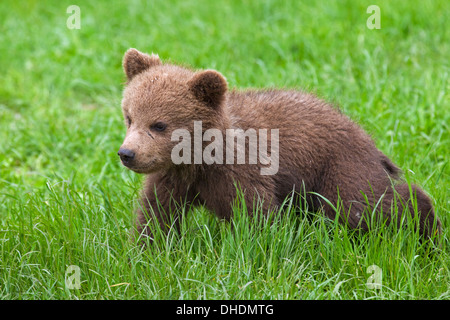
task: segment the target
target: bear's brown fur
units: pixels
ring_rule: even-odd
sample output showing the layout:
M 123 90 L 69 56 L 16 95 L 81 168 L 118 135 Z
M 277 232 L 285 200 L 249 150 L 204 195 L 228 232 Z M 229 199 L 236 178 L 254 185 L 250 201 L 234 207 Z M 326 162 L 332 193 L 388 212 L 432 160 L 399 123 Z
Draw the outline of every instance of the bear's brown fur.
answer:
M 220 218 L 230 219 L 232 204 L 236 197 L 236 182 L 241 187 L 250 214 L 252 210 L 255 198 L 264 199 L 262 206 L 263 212 L 278 209 L 289 194 L 305 195 L 310 208 L 321 209 L 331 219 L 336 218 L 336 212 L 325 199 L 335 205 L 339 202 L 342 210 L 339 218 L 353 227 L 367 230 L 373 207 L 389 221 L 393 219 L 399 223 L 404 206 L 408 206 L 410 212 L 415 213 L 410 196 L 417 200 L 421 234 L 431 236 L 441 232 L 441 223 L 435 215 L 430 199 L 419 187 L 401 182 L 394 185 L 399 179 L 400 171 L 383 153 L 378 150 L 369 135 L 342 113 L 325 102 L 310 94 L 292 90 L 264 90 L 228 91 L 226 79 L 215 70 L 197 71 L 170 64 L 163 64 L 158 56 L 145 54 L 130 48 L 124 56 L 123 65 L 127 80 L 122 103 L 124 117 L 128 128 L 124 142 L 119 151 L 123 164 L 135 172 L 147 174 L 144 187 L 141 207 L 138 211 L 137 224 L 138 231 L 144 235 L 152 237 L 148 223 L 155 217 L 163 229 L 167 229 L 171 217 L 179 224 L 179 208 L 181 203 L 201 204 L 217 214 Z M 211 129 L 217 129 L 225 135 L 227 129 L 279 129 L 279 168 L 274 175 L 262 175 L 259 170 L 268 163 L 244 164 L 204 164 L 174 164 L 170 154 L 178 141 L 172 141 L 171 134 L 176 129 L 182 128 L 194 135 L 194 121 L 202 121 L 202 132 Z M 273 142 L 268 134 L 269 151 Z

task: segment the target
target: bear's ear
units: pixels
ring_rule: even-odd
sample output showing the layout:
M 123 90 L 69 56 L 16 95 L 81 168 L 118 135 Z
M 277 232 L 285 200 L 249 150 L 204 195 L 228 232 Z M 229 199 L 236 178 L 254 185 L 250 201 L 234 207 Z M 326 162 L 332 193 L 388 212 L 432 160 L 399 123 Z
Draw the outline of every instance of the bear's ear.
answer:
M 129 82 L 134 76 L 150 68 L 158 65 L 162 65 L 162 63 L 158 56 L 153 54 L 151 56 L 147 54 L 141 52 L 131 47 L 125 54 L 123 60 L 123 68 Z
M 218 107 L 224 99 L 225 93 L 227 90 L 227 83 L 225 78 L 218 72 L 214 70 L 206 70 L 197 73 L 189 80 L 188 84 L 190 89 L 193 93 L 196 98 L 211 107 Z

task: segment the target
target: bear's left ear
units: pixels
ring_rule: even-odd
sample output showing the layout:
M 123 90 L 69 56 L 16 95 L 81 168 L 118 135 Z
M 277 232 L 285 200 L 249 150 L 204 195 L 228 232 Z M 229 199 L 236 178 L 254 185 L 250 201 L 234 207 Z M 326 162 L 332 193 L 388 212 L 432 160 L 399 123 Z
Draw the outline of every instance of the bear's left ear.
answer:
M 214 108 L 219 106 L 223 100 L 227 89 L 227 83 L 225 78 L 218 72 L 214 70 L 206 70 L 197 73 L 189 80 L 188 84 L 190 89 L 193 93 L 195 97 L 209 106 Z
M 140 73 L 154 66 L 163 65 L 158 55 L 151 55 L 145 54 L 131 47 L 125 54 L 123 60 L 123 67 L 128 80 L 129 82 L 135 76 Z

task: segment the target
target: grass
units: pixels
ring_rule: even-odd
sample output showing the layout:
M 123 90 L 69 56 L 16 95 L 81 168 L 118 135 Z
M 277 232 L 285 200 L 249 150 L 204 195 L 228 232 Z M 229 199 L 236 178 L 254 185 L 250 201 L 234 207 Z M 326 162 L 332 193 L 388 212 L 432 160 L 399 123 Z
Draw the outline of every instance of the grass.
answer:
M 0 6 L 2 21 L 0 28 L 0 142 L 0 299 L 450 299 L 449 191 L 450 183 L 448 151 L 450 147 L 449 72 L 448 58 L 450 42 L 445 13 L 450 9 L 446 1 L 407 2 L 377 1 L 381 11 L 381 30 L 369 30 L 366 26 L 368 2 L 341 1 L 302 3 L 298 1 L 226 1 L 163 1 L 118 3 L 78 1 L 1 1 Z M 125 133 L 120 107 L 121 93 L 125 79 L 121 67 L 122 54 L 130 47 L 159 54 L 163 59 L 200 68 L 215 68 L 225 75 L 231 87 L 294 87 L 305 88 L 334 103 L 372 134 L 379 148 L 404 170 L 406 179 L 422 186 L 431 195 L 444 230 L 442 247 L 432 254 L 418 240 L 413 230 L 388 227 L 360 236 L 340 225 L 319 217 L 307 219 L 289 213 L 270 224 L 255 226 L 237 204 L 233 223 L 221 222 L 203 209 L 187 210 L 180 235 L 172 233 L 147 251 L 128 241 L 142 177 L 121 168 L 116 153 Z M 77 4 L 81 10 L 81 30 L 67 29 L 67 6 Z M 79 266 L 81 285 L 80 289 L 67 289 L 64 275 L 69 265 Z M 372 264 L 382 269 L 382 290 L 371 289 L 367 285 Z

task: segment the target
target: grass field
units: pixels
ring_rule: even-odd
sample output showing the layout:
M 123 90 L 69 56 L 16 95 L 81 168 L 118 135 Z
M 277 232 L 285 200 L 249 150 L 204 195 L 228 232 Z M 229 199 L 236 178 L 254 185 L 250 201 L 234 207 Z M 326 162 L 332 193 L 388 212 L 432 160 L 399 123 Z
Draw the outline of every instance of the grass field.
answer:
M 449 189 L 450 111 L 449 81 L 450 33 L 447 20 L 450 9 L 448 1 L 274 1 L 132 1 L 128 2 L 60 1 L 0 1 L 0 299 L 450 299 Z M 237 206 L 232 224 L 222 222 L 201 208 L 187 212 L 181 235 L 171 234 L 148 250 L 142 250 L 128 240 L 142 177 L 122 167 L 116 154 L 125 134 L 120 104 L 125 78 L 121 67 L 122 55 L 130 47 L 159 54 L 162 59 L 201 68 L 215 68 L 226 76 L 230 87 L 296 87 L 308 90 L 338 105 L 373 136 L 379 148 L 404 170 L 406 181 L 421 185 L 431 197 L 443 225 L 443 245 L 431 253 L 418 240 L 413 230 L 386 228 L 381 236 L 375 231 L 358 237 L 342 226 L 318 217 L 309 220 L 290 214 L 272 224 L 253 226 Z M 81 9 L 81 29 L 68 29 L 66 8 L 74 3 Z M 381 11 L 381 29 L 368 29 L 367 6 L 377 4 Z M 81 283 L 79 288 L 67 287 L 65 280 L 66 272 L 71 265 L 78 267 Z M 372 264 L 380 269 L 382 289 L 370 287 Z

